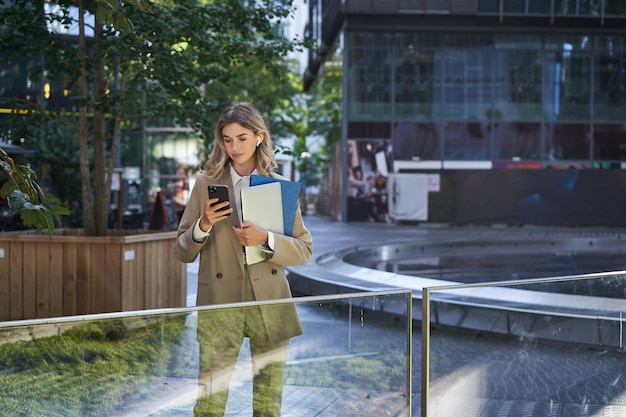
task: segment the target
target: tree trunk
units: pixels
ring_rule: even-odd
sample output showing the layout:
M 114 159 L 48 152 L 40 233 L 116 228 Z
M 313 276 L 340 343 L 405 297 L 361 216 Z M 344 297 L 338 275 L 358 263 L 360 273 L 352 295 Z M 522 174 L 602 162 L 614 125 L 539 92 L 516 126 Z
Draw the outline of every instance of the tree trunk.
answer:
M 106 168 L 107 164 L 106 145 L 106 115 L 105 111 L 102 107 L 102 102 L 105 98 L 106 83 L 105 74 L 105 65 L 101 47 L 102 37 L 102 27 L 98 22 L 100 17 L 96 12 L 94 30 L 94 45 L 93 49 L 94 61 L 94 97 L 96 101 L 94 108 L 93 137 L 94 156 L 93 173 L 93 179 L 94 189 L 99 191 L 93 194 L 93 220 L 95 227 L 95 236 L 105 236 L 108 226 L 108 218 L 110 207 L 110 193 L 106 185 L 107 181 Z
M 86 63 L 87 50 L 85 34 L 85 22 L 84 18 L 85 8 L 83 1 L 79 0 L 78 3 L 79 23 L 78 50 L 80 70 L 80 74 L 78 82 L 78 94 L 80 99 L 78 127 L 80 158 L 80 165 L 81 185 L 83 209 L 83 217 L 85 234 L 90 236 L 95 234 L 95 228 L 93 212 L 92 191 L 91 179 L 89 163 L 89 131 L 87 121 L 88 86 Z

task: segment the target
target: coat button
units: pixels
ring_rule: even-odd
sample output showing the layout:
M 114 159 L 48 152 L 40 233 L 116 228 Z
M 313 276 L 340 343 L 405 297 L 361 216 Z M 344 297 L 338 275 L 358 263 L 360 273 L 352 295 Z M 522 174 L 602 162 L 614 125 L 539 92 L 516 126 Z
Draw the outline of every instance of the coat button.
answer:
M 276 275 L 278 271 L 274 268 L 271 270 L 271 274 L 273 275 Z
M 222 273 L 217 273 L 216 277 L 217 279 L 221 279 L 223 277 Z

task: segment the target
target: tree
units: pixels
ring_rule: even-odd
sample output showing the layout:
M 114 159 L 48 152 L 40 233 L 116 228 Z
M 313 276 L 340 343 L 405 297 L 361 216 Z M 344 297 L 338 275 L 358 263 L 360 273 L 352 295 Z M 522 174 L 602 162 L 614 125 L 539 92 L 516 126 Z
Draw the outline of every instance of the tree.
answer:
M 63 0 L 54 7 L 43 8 L 43 2 L 32 2 L 36 5 L 28 12 L 20 2 L 3 10 L 0 27 L 11 28 L 0 33 L 0 46 L 16 45 L 15 54 L 42 54 L 43 66 L 32 70 L 33 80 L 44 79 L 44 85 L 50 85 L 50 95 L 59 98 L 57 108 L 45 101 L 19 100 L 12 107 L 74 128 L 79 145 L 83 225 L 86 235 L 106 235 L 110 203 L 111 175 L 122 125 L 166 116 L 181 125 L 194 127 L 206 139 L 212 138 L 212 124 L 218 112 L 235 97 L 245 97 L 245 89 L 230 76 L 252 69 L 280 79 L 285 68 L 278 61 L 296 46 L 281 35 L 278 26 L 291 12 L 291 0 L 282 1 L 245 2 L 241 0 L 156 2 L 148 4 L 146 0 L 111 2 L 104 0 Z M 68 27 L 78 26 L 78 36 L 68 36 Z M 9 40 L 14 33 L 21 34 L 21 41 Z M 59 29 L 50 33 L 50 27 Z
M 319 175 L 319 168 L 321 164 L 328 161 L 334 144 L 341 140 L 341 85 L 342 77 L 340 56 L 327 63 L 313 88 L 308 92 L 303 91 L 302 80 L 299 75 L 292 73 L 290 79 L 293 92 L 289 98 L 283 98 L 274 112 L 274 116 L 294 138 L 294 145 L 291 153 L 297 163 L 297 170 L 306 181 L 306 185 L 318 185 L 320 180 Z M 318 137 L 323 140 L 320 153 L 311 148 L 307 138 Z

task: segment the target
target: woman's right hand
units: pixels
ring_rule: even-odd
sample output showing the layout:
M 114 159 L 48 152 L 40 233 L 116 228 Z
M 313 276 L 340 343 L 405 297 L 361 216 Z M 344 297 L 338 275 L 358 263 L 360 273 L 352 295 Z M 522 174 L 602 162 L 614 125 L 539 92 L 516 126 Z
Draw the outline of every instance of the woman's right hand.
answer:
M 202 217 L 200 218 L 199 227 L 203 232 L 207 232 L 211 228 L 218 222 L 224 220 L 233 212 L 233 208 L 230 207 L 230 203 L 226 201 L 216 204 L 220 200 L 217 198 L 211 198 L 206 201 Z M 225 210 L 219 210 L 225 208 Z

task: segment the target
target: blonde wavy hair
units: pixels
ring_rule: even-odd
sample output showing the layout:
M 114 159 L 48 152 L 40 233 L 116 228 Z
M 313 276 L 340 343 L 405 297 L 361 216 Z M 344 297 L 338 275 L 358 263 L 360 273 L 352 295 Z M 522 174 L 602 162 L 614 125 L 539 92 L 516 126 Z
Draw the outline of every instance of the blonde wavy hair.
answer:
M 232 105 L 225 109 L 219 117 L 216 124 L 214 132 L 214 146 L 210 156 L 202 172 L 212 179 L 217 179 L 222 175 L 226 167 L 232 162 L 225 149 L 224 140 L 222 134 L 222 129 L 226 126 L 233 123 L 237 123 L 245 128 L 253 131 L 255 135 L 263 135 L 263 140 L 256 150 L 255 154 L 256 160 L 256 169 L 260 175 L 268 176 L 272 172 L 276 171 L 278 166 L 275 157 L 274 143 L 271 139 L 269 131 L 261 114 L 253 105 L 247 102 L 240 102 Z

